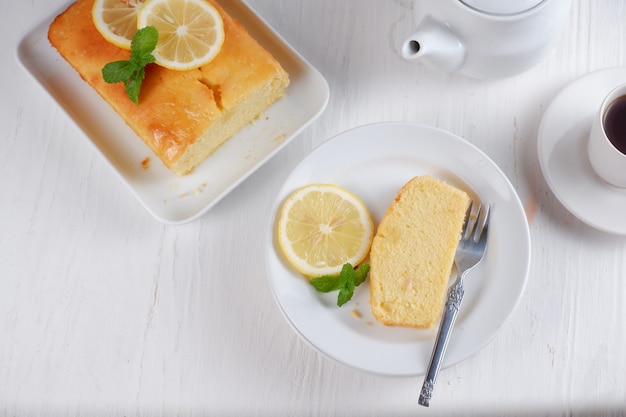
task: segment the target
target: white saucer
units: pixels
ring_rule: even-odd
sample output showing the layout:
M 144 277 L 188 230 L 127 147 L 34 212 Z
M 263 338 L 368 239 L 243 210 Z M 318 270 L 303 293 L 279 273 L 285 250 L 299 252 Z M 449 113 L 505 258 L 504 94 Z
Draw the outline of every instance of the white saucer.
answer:
M 320 352 L 341 363 L 357 369 L 389 376 L 413 376 L 423 374 L 427 368 L 437 329 L 415 329 L 386 327 L 376 322 L 371 313 L 369 302 L 369 279 L 356 289 L 353 299 L 341 308 L 336 307 L 336 293 L 318 294 L 307 281 L 284 260 L 275 238 L 276 216 L 285 198 L 296 189 L 309 183 L 335 183 L 355 193 L 368 208 L 376 225 L 402 186 L 413 176 L 427 174 L 444 180 L 466 191 L 473 197 L 494 204 L 486 262 L 481 263 L 465 281 L 465 297 L 449 344 L 443 366 L 447 367 L 472 355 L 486 345 L 502 328 L 517 306 L 524 290 L 530 261 L 530 237 L 525 213 L 516 192 L 502 171 L 485 154 L 468 142 L 443 130 L 409 123 L 380 123 L 356 128 L 343 133 L 319 146 L 298 165 L 287 179 L 276 199 L 266 238 L 268 278 L 277 303 L 288 322 L 298 334 Z
M 548 184 L 559 201 L 575 216 L 590 226 L 605 232 L 626 236 L 626 189 L 615 187 L 602 180 L 594 171 L 589 161 L 587 151 L 587 140 L 593 117 L 598 110 L 605 96 L 615 87 L 626 82 L 626 68 L 612 68 L 591 73 L 580 78 L 562 90 L 548 107 L 543 117 L 538 134 L 538 150 L 540 166 Z

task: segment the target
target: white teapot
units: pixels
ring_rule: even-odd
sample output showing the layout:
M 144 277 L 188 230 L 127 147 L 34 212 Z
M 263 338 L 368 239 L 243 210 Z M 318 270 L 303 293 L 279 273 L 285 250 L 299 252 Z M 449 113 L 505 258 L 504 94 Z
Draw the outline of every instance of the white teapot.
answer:
M 484 79 L 502 78 L 522 73 L 537 64 L 553 49 L 568 19 L 571 0 L 415 0 L 413 9 L 418 28 L 416 32 L 405 40 L 401 47 L 401 56 L 410 61 L 418 61 L 430 68 L 438 71 L 459 73 L 473 78 Z

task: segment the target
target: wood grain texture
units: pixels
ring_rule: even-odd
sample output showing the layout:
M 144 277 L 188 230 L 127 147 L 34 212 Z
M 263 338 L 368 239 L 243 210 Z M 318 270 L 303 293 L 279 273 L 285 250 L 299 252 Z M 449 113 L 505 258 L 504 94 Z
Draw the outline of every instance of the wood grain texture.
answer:
M 574 1 L 569 25 L 553 53 L 529 72 L 504 80 L 485 82 L 434 72 L 402 60 L 397 51 L 399 41 L 413 30 L 410 0 L 308 1 L 280 0 L 249 0 L 249 4 L 328 79 L 332 93 L 326 112 L 299 137 L 204 216 L 190 224 L 175 227 L 160 224 L 145 211 L 63 113 L 16 64 L 15 48 L 25 30 L 61 8 L 66 1 L 0 2 L 0 167 L 0 414 L 9 416 L 188 415 L 234 416 L 351 415 L 609 416 L 626 414 L 626 282 L 626 239 L 597 232 L 576 219 L 557 201 L 541 175 L 536 154 L 536 134 L 543 113 L 555 94 L 578 77 L 599 69 L 626 65 L 626 1 Z M 532 262 L 525 294 L 516 312 L 494 340 L 472 358 L 441 372 L 430 410 L 418 408 L 417 400 L 421 379 L 397 379 L 368 375 L 342 366 L 315 352 L 293 332 L 274 302 L 265 273 L 263 240 L 272 214 L 273 199 L 287 175 L 314 147 L 348 128 L 379 121 L 412 121 L 449 130 L 479 147 L 497 163 L 515 186 L 527 211 L 532 237 Z

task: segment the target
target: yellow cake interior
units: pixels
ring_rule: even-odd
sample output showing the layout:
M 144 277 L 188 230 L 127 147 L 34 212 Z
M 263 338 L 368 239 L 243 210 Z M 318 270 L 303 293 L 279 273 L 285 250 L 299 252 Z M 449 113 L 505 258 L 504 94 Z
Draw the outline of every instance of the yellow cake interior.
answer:
M 372 313 L 377 320 L 385 325 L 421 328 L 429 328 L 436 324 L 440 316 L 456 251 L 470 199 L 465 192 L 429 176 L 418 176 L 407 182 L 399 191 L 397 196 L 385 213 L 379 225 L 371 247 L 370 258 L 370 292 Z

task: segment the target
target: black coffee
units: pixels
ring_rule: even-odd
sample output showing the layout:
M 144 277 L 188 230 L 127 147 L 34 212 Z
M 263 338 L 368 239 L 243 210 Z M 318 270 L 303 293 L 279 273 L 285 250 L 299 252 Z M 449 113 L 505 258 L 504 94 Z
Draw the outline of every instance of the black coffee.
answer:
M 607 136 L 611 142 L 621 153 L 626 154 L 626 95 L 617 98 L 609 105 L 605 113 L 604 120 L 604 129 Z

